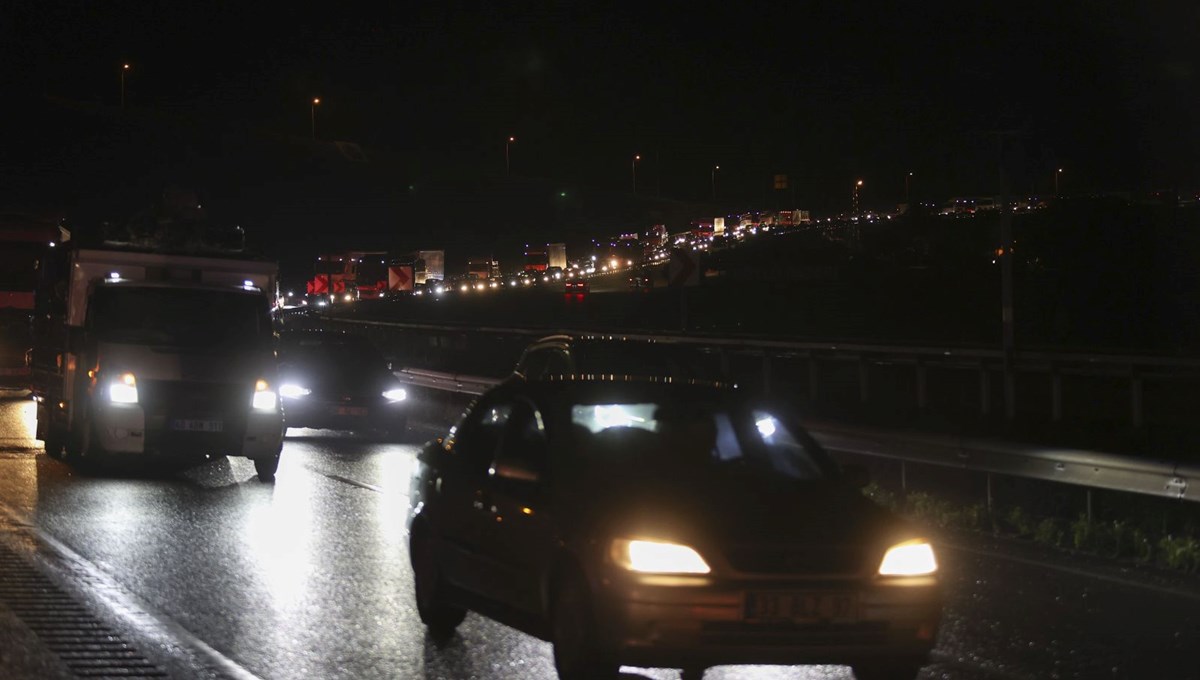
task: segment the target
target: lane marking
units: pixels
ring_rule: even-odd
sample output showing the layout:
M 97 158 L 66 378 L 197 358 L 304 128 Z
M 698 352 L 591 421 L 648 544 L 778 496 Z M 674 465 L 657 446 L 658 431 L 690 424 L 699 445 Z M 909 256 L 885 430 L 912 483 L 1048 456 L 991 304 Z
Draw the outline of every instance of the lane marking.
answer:
M 1146 583 L 1076 567 L 1065 566 L 1030 558 L 1019 557 L 989 550 L 969 547 L 955 543 L 938 542 L 938 544 L 949 549 L 985 557 L 994 558 L 1036 567 L 1079 577 L 1084 577 L 1128 587 L 1151 591 L 1164 595 L 1183 598 L 1200 602 L 1200 593 L 1191 591 Z
M 31 534 L 40 543 L 38 547 L 64 563 L 69 568 L 58 568 L 42 559 L 43 566 L 55 572 L 58 577 L 73 584 L 80 590 L 107 605 L 108 614 L 124 620 L 134 629 L 150 637 L 167 638 L 208 663 L 212 669 L 233 680 L 264 680 L 208 644 L 195 634 L 124 587 L 112 576 L 37 525 L 21 515 L 1 500 L 0 513 L 17 527 Z

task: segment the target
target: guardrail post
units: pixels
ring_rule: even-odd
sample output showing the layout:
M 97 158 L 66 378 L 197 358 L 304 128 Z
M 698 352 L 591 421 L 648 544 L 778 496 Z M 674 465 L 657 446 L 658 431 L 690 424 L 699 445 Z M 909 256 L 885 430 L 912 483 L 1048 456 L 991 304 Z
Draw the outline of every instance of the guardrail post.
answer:
M 990 372 L 986 365 L 981 363 L 979 371 L 980 409 L 982 415 L 986 416 L 990 414 L 991 406 L 991 395 Z
M 1010 362 L 1006 360 L 1004 370 L 1004 386 L 1005 408 L 1005 415 L 1006 419 L 1011 420 L 1015 419 L 1015 375 Z
M 1130 385 L 1130 393 L 1131 423 L 1134 428 L 1141 428 L 1143 425 L 1144 412 L 1143 414 L 1143 378 L 1134 370 L 1131 376 Z
M 993 516 L 993 476 L 990 472 L 986 474 L 986 509 L 989 517 Z
M 920 411 L 926 410 L 927 402 L 926 368 L 924 362 L 918 359 L 916 363 L 916 388 L 917 406 Z
M 867 361 L 864 357 L 860 357 L 858 363 L 858 368 L 860 395 L 860 403 L 865 404 L 868 402 L 869 394 L 869 365 Z
M 1051 399 L 1051 414 L 1053 422 L 1059 422 L 1062 418 L 1062 378 L 1060 373 L 1053 367 L 1051 367 L 1050 375 Z
M 810 355 L 808 362 L 808 370 L 809 398 L 811 403 L 815 403 L 818 396 L 818 363 L 815 356 Z

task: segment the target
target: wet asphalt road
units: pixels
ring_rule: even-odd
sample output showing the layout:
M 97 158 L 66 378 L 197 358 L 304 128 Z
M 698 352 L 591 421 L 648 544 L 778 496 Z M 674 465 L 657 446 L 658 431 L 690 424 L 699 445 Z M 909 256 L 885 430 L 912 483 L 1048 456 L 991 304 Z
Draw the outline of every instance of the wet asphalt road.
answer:
M 549 644 L 472 614 L 444 649 L 427 641 L 412 600 L 404 521 L 415 444 L 378 444 L 343 435 L 288 438 L 276 484 L 259 484 L 248 461 L 224 458 L 187 471 L 138 477 L 86 476 L 46 457 L 32 438 L 33 403 L 9 396 L 0 400 L 0 505 L 73 551 L 126 591 L 233 663 L 230 667 L 263 678 L 554 678 Z M 942 554 L 947 582 L 947 608 L 937 650 L 922 678 L 1023 678 L 1200 677 L 1200 590 L 1193 579 L 1158 578 L 1101 562 L 1044 554 L 1026 546 L 959 537 Z M 844 667 L 723 667 L 710 670 L 705 678 L 851 678 Z M 28 639 L 0 605 L 0 664 Z M 626 669 L 628 677 L 677 678 L 677 671 Z

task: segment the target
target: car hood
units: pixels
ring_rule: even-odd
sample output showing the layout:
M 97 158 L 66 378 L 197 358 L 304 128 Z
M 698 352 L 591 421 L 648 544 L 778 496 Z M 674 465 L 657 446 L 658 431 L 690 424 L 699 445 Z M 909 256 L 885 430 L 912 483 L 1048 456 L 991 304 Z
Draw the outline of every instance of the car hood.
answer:
M 806 482 L 727 475 L 710 475 L 699 477 L 676 476 L 669 479 L 611 481 L 597 486 L 593 479 L 592 492 L 580 495 L 593 499 L 578 508 L 590 526 L 612 536 L 656 538 L 706 546 L 769 545 L 888 545 L 920 535 L 900 519 L 871 502 L 856 489 L 837 482 L 821 481 Z

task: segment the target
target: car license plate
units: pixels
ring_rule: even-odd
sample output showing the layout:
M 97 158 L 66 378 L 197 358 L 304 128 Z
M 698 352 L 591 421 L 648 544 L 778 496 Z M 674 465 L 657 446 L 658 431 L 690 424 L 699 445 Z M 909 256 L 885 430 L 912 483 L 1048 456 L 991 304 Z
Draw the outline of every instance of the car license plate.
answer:
M 369 410 L 365 407 L 359 407 L 339 406 L 335 408 L 336 415 L 357 416 L 366 416 Z
M 747 621 L 770 622 L 832 622 L 845 623 L 857 621 L 858 615 L 858 605 L 857 598 L 853 593 L 837 592 L 800 592 L 751 592 L 746 594 L 744 616 Z
M 172 419 L 170 422 L 170 429 L 178 431 L 207 432 L 223 432 L 223 421 L 217 420 L 185 419 Z

